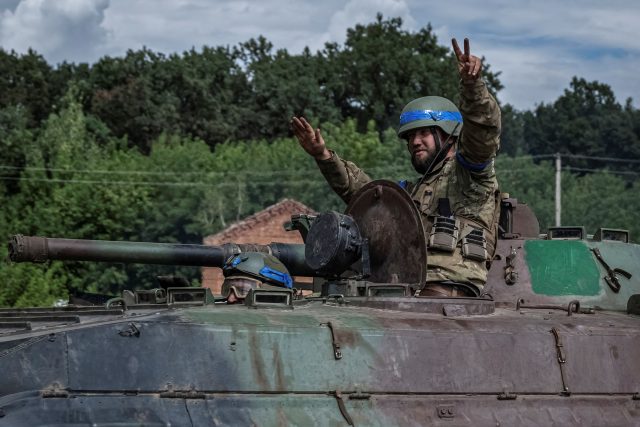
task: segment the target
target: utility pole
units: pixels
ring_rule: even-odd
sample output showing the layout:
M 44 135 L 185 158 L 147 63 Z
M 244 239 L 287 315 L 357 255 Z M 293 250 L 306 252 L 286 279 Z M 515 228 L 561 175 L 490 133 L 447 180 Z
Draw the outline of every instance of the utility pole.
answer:
M 555 163 L 556 167 L 555 188 L 555 226 L 561 226 L 561 165 L 561 157 L 560 153 L 556 153 L 555 157 L 556 159 Z

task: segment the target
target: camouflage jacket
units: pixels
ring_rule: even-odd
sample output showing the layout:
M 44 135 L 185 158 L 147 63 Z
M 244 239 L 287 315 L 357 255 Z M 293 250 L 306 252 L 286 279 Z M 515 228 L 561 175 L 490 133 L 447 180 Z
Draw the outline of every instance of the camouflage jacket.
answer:
M 452 252 L 437 249 L 428 244 L 428 265 L 427 282 L 451 281 L 470 284 L 481 290 L 487 279 L 487 266 L 494 254 L 497 235 L 497 225 L 499 217 L 499 193 L 494 164 L 495 155 L 499 147 L 501 118 L 499 106 L 481 79 L 472 83 L 460 85 L 460 110 L 463 117 L 463 126 L 454 158 L 445 161 L 421 181 L 404 185 L 421 212 L 427 241 L 430 237 L 434 222 L 442 213 L 438 213 L 439 199 L 448 199 L 451 211 L 458 222 L 457 244 Z M 334 191 L 347 203 L 353 194 L 372 180 L 353 163 L 342 159 L 332 152 L 331 159 L 317 161 L 318 167 Z M 471 258 L 464 250 L 470 247 L 465 239 L 473 229 L 481 233 L 486 243 L 485 260 L 480 260 L 477 253 Z

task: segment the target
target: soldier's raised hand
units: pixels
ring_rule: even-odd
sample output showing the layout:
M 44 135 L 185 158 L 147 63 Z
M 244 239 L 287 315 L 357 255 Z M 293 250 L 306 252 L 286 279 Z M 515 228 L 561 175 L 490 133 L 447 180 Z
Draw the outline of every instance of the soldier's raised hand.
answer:
M 330 158 L 331 154 L 326 147 L 324 140 L 319 129 L 314 130 L 304 117 L 293 117 L 291 121 L 291 127 L 293 132 L 302 148 L 310 155 L 319 160 L 324 160 Z
M 461 79 L 468 82 L 477 80 L 481 76 L 482 63 L 482 59 L 470 54 L 469 38 L 464 38 L 464 52 L 462 52 L 455 38 L 453 38 L 452 41 L 453 50 L 457 58 L 458 65 L 458 69 Z

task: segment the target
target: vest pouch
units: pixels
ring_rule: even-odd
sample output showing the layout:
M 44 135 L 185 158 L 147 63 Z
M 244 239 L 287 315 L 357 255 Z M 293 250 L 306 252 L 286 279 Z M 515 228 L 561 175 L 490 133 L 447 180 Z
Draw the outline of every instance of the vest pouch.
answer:
M 439 216 L 434 218 L 433 225 L 430 232 L 428 242 L 428 248 L 449 252 L 453 252 L 457 245 L 460 228 L 460 223 L 458 219 Z
M 485 262 L 488 258 L 487 243 L 483 230 L 474 229 L 462 238 L 462 254 L 464 258 Z

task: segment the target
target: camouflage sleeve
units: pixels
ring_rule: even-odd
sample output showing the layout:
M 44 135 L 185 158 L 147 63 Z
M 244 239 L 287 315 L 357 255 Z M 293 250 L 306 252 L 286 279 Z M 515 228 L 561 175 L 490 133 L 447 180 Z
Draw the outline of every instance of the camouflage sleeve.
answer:
M 460 83 L 460 91 L 461 97 L 460 110 L 463 117 L 463 124 L 457 157 L 461 164 L 468 169 L 479 171 L 485 168 L 495 155 L 499 147 L 500 141 L 501 112 L 496 100 L 489 92 L 483 80 L 479 79 L 471 83 Z
M 353 163 L 340 158 L 335 152 L 331 151 L 331 158 L 324 160 L 316 160 L 318 167 L 332 189 L 347 203 L 349 202 L 354 193 L 355 193 L 372 179 Z

